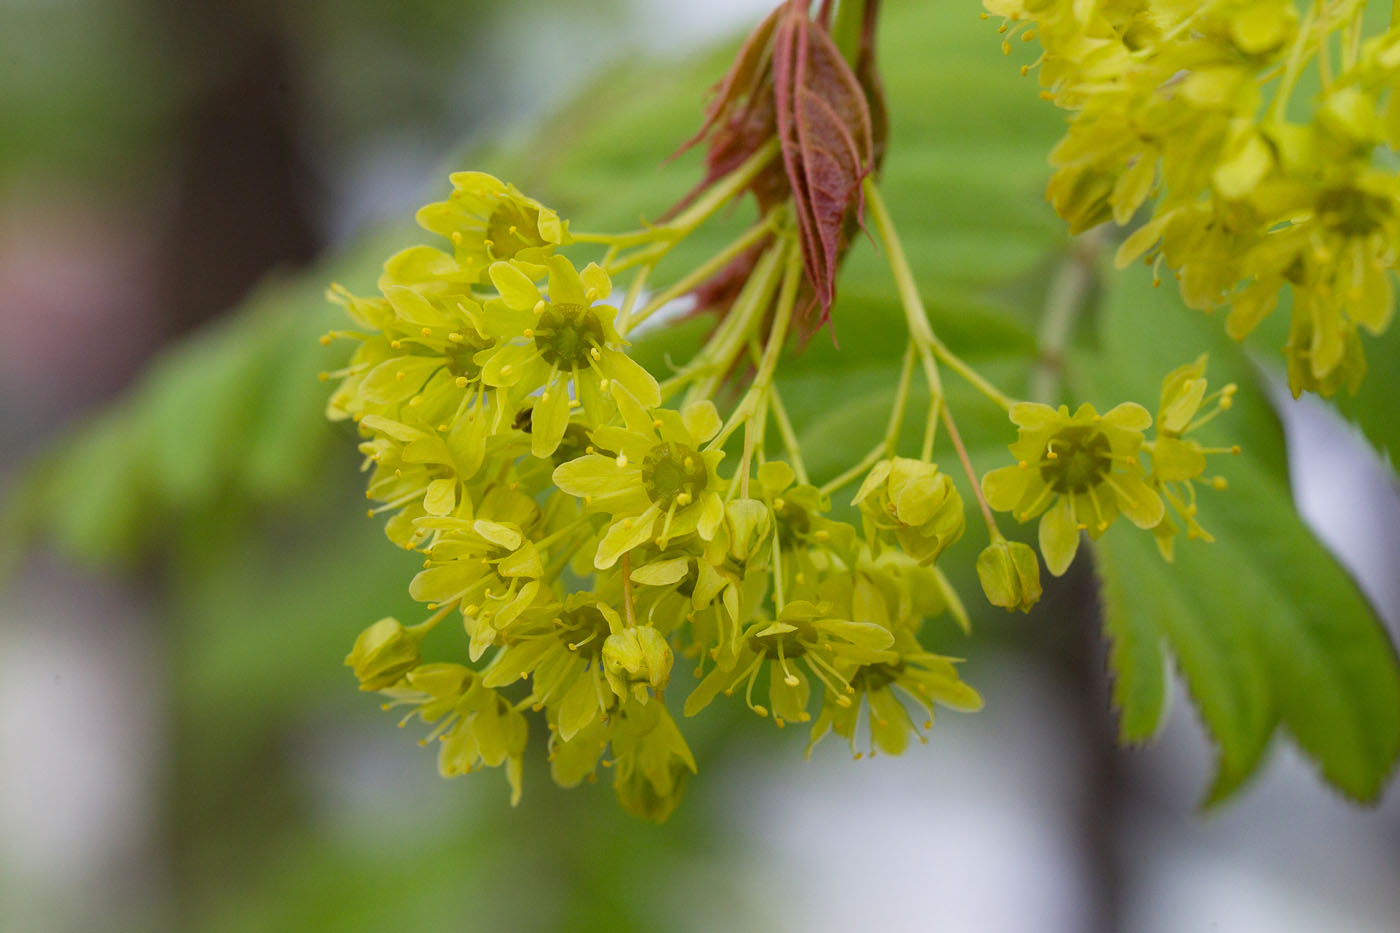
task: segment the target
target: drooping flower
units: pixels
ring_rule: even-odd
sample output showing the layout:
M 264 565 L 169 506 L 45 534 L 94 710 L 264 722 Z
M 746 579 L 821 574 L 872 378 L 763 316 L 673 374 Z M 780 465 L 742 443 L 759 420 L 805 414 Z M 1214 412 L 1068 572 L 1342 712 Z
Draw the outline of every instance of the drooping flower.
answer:
M 491 767 L 505 766 L 513 806 L 520 801 L 523 755 L 528 738 L 528 725 L 523 715 L 496 692 L 484 686 L 475 672 L 460 664 L 434 663 L 420 666 L 406 674 L 402 685 L 380 690 L 393 701 L 385 707 L 408 705 L 414 707 L 402 722 L 416 717 L 437 727 L 419 743 L 425 745 L 435 739 L 439 740 L 439 770 L 444 779 L 467 774 L 482 766 Z
M 949 477 L 934 464 L 918 460 L 897 457 L 878 462 L 870 471 L 852 502 L 861 508 L 868 540 L 877 540 L 880 534 L 891 534 L 908 555 L 922 561 L 932 562 L 962 536 L 965 525 L 964 511 L 960 495 Z
M 983 490 L 992 509 L 1012 513 L 1021 523 L 1040 515 L 1039 538 L 1041 551 L 1052 574 L 1059 576 L 1066 571 L 1078 550 L 1080 530 L 1097 539 L 1120 513 L 1141 528 L 1154 528 L 1162 518 L 1164 507 L 1160 496 L 1145 482 L 1145 471 L 1137 456 L 1153 418 L 1140 404 L 1123 403 L 1101 416 L 1087 403 L 1071 415 L 1067 406 L 1054 409 L 1042 404 L 1021 402 L 1011 406 L 1010 418 L 1019 428 L 1018 440 L 1009 447 L 1019 463 L 991 471 L 983 479 Z
M 1224 477 L 1204 478 L 1208 454 L 1241 453 L 1239 446 L 1220 448 L 1205 447 L 1189 435 L 1232 406 L 1237 387 L 1232 382 L 1213 393 L 1207 394 L 1208 384 L 1205 377 L 1208 359 L 1203 353 L 1199 358 L 1168 373 L 1163 381 L 1154 439 L 1145 443 L 1142 448 L 1150 455 L 1151 471 L 1148 480 L 1183 523 L 1189 539 L 1215 540 L 1197 520 L 1196 483 L 1204 483 L 1215 489 L 1227 488 Z M 1154 531 L 1157 545 L 1165 561 L 1173 561 L 1175 537 L 1181 530 L 1166 512 Z
M 983 705 L 979 694 L 959 678 L 954 659 L 925 652 L 910 634 L 898 638 L 899 651 L 894 659 L 861 665 L 848 675 L 853 697 L 842 697 L 847 703 L 834 702 L 829 694 L 812 726 L 807 755 L 829 731 L 846 738 L 855 758 L 864 757 L 856 748 L 857 730 L 863 709 L 868 709 L 869 735 L 868 753 L 873 755 L 876 749 L 895 756 L 905 751 L 911 733 L 926 742 L 922 731 L 932 727 L 935 704 L 961 711 L 976 711 Z M 901 696 L 923 709 L 921 722 L 915 721 Z
M 504 687 L 523 677 L 531 677 L 531 704 L 551 707 L 553 721 L 561 737 L 568 740 L 589 724 L 606 717 L 611 694 L 604 674 L 602 652 L 609 635 L 623 628 L 622 620 L 614 609 L 591 592 L 571 593 L 563 603 L 529 608 L 504 633 L 505 648 L 483 673 L 483 684 L 495 688 Z
M 894 640 L 889 630 L 879 624 L 833 618 L 829 613 L 833 607 L 795 599 L 784 606 L 775 621 L 759 620 L 750 625 L 741 641 L 738 655 L 731 667 L 715 666 L 686 700 L 683 713 L 690 717 L 708 705 L 721 692 L 729 694 L 743 684 L 746 704 L 761 716 L 771 715 L 780 726 L 789 721 L 806 722 L 811 718 L 807 710 L 811 689 L 808 672 L 841 704 L 849 687 L 839 668 L 892 659 L 894 655 L 887 650 Z M 766 664 L 769 677 L 769 707 L 754 702 L 753 692 L 758 676 Z
M 420 627 L 406 628 L 395 618 L 387 616 L 365 629 L 356 640 L 352 650 L 345 660 L 345 664 L 353 669 L 363 691 L 376 691 L 395 684 L 409 671 L 416 667 L 420 660 L 420 647 L 425 630 Z

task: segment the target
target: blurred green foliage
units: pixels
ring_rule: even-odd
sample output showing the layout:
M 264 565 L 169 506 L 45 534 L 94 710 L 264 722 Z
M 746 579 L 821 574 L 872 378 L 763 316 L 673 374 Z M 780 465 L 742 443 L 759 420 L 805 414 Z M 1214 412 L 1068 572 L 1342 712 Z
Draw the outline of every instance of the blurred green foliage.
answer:
M 362 514 L 352 433 L 320 418 L 326 391 L 315 373 L 335 366 L 341 350 L 315 341 L 339 316 L 319 296 L 330 279 L 369 290 L 384 255 L 427 236 L 407 225 L 381 233 L 297 279 L 269 282 L 244 308 L 166 353 L 131 393 L 39 459 L 16 492 L 11 529 L 97 564 L 156 560 L 168 589 L 177 739 L 171 825 L 189 921 L 200 928 L 437 928 L 458 925 L 469 909 L 481 928 L 656 929 L 687 915 L 696 929 L 715 926 L 746 895 L 696 871 L 708 810 L 722 805 L 704 781 L 748 730 L 763 729 L 768 754 L 797 754 L 801 736 L 782 736 L 745 716 L 684 723 L 702 768 L 688 801 L 665 828 L 646 826 L 616 813 L 606 787 L 561 793 L 544 778 L 537 753 L 522 808 L 511 812 L 494 775 L 438 786 L 431 761 L 354 689 L 340 661 L 361 626 L 384 614 L 413 615 L 405 590 L 412 566 Z M 1125 397 L 1154 408 L 1160 375 L 1209 347 L 1212 382 L 1239 381 L 1241 405 L 1211 428 L 1246 451 L 1224 469 L 1232 488 L 1205 501 L 1202 516 L 1218 543 L 1183 542 L 1176 566 L 1164 565 L 1135 529 L 1115 526 L 1097 547 L 1123 740 L 1148 740 L 1165 717 L 1168 658 L 1176 659 L 1220 753 L 1212 800 L 1241 786 L 1281 723 L 1337 787 L 1358 799 L 1376 796 L 1400 748 L 1400 685 L 1393 651 L 1371 606 L 1295 513 L 1281 433 L 1256 366 L 1205 317 L 1180 311 L 1172 290 L 1151 291 L 1140 274 L 1105 272 L 1066 373 L 1075 396 L 1105 407 Z M 1025 393 L 1043 294 L 1071 245 L 1040 195 L 1060 119 L 999 55 L 995 31 L 974 14 L 924 4 L 891 4 L 880 41 L 894 131 L 883 183 L 942 339 L 1012 393 Z M 625 228 L 662 211 L 698 177 L 698 155 L 662 162 L 697 125 L 706 87 L 724 70 L 725 53 L 678 64 L 635 63 L 616 71 L 549 120 L 527 144 L 474 149 L 455 164 L 500 173 L 587 229 Z M 867 241 L 856 247 L 843 272 L 833 330 L 781 365 L 779 383 L 817 480 L 831 476 L 879 438 L 904 345 L 901 316 L 884 262 Z M 949 386 L 974 462 L 982 471 L 1004 463 L 1012 429 L 997 409 L 957 384 Z M 1393 334 L 1359 403 L 1342 403 L 1379 446 L 1400 450 L 1393 407 L 1379 404 L 1395 377 Z M 973 598 L 976 531 L 945 563 L 983 631 L 1014 632 L 1001 613 Z M 694 347 L 707 324 L 691 320 L 643 339 L 638 356 L 656 372 Z M 692 238 L 671 263 L 678 269 L 718 248 L 744 219 L 738 215 Z M 398 762 L 369 790 L 325 770 L 387 760 Z M 334 813 L 308 812 L 306 797 L 351 782 Z M 944 625 L 946 647 L 976 659 L 979 641 L 964 642 Z M 911 412 L 907 441 L 916 444 L 923 413 Z

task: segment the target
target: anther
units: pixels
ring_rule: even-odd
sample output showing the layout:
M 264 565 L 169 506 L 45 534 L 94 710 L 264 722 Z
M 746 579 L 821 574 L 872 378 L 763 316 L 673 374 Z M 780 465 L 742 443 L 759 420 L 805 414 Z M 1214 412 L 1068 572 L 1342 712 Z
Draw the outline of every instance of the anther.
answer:
M 533 307 L 533 313 L 538 315 L 541 314 L 548 309 L 548 303 L 541 298 Z
M 422 327 L 420 332 L 423 337 L 430 337 L 432 333 L 431 328 L 427 327 Z

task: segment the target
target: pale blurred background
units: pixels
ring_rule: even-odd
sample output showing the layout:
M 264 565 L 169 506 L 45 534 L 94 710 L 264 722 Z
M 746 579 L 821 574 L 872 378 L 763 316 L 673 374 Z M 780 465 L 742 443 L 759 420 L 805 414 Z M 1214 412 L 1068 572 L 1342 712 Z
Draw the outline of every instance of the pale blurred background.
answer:
M 676 819 L 658 829 L 621 814 L 605 786 L 559 793 L 535 767 L 521 808 L 510 810 L 498 774 L 442 783 L 431 760 L 337 669 L 373 587 L 401 587 L 398 563 L 375 579 L 341 580 L 336 548 L 385 545 L 361 525 L 348 546 L 333 518 L 354 478 L 348 451 L 313 530 L 303 516 L 250 517 L 234 565 L 85 569 L 47 553 L 23 556 L 0 592 L 0 930 L 547 930 L 1370 931 L 1400 930 L 1400 791 L 1363 810 L 1336 798 L 1292 749 L 1277 743 L 1261 775 L 1239 799 L 1204 817 L 1194 807 L 1210 775 L 1212 752 L 1181 690 L 1161 740 L 1147 750 L 1116 750 L 1097 620 L 1063 622 L 1054 604 L 1084 599 L 1093 583 L 1080 571 L 1048 594 L 1049 611 L 1005 622 L 972 647 L 966 674 L 989 701 L 982 715 L 941 717 L 929 743 L 900 758 L 855 762 L 834 742 L 802 762 L 803 738 L 732 718 L 695 737 L 703 767 Z M 157 348 L 230 309 L 267 275 L 285 273 L 438 195 L 446 156 L 464 142 L 525 132 L 610 63 L 629 57 L 677 57 L 748 28 L 772 0 L 592 0 L 185 3 L 174 0 L 4 0 L 0 27 L 0 484 L 41 444 L 126 387 Z M 1321 406 L 1286 407 L 1303 509 L 1361 578 L 1394 631 L 1400 615 L 1400 509 L 1389 472 Z M 282 555 L 301 547 L 327 547 L 325 565 L 283 573 Z M 329 612 L 320 594 L 345 589 Z

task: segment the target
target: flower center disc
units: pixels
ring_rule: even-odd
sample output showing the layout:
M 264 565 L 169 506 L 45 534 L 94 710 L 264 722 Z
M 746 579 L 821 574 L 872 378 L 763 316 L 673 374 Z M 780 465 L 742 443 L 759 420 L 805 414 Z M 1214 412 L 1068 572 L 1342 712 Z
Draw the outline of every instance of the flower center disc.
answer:
M 1378 230 L 1390 209 L 1390 204 L 1384 199 L 1354 188 L 1343 187 L 1327 190 L 1320 195 L 1317 202 L 1317 210 L 1340 235 L 1347 237 L 1364 237 Z
M 604 643 L 611 631 L 606 618 L 599 609 L 591 605 L 585 605 L 573 610 L 561 613 L 560 619 L 562 624 L 555 628 L 556 635 L 567 647 L 572 644 L 576 646 L 572 651 L 582 657 L 592 660 L 600 656 Z
M 602 323 L 591 310 L 575 304 L 553 304 L 541 314 L 535 332 L 535 344 L 546 364 L 566 370 L 587 368 L 589 351 L 596 345 L 601 347 L 605 340 Z
M 707 488 L 708 478 L 705 462 L 697 451 L 684 445 L 673 443 L 663 443 L 653 448 L 647 455 L 642 464 L 642 481 L 645 489 L 652 501 L 664 507 L 671 506 L 683 492 L 689 498 L 683 505 L 696 501 Z
M 788 623 L 796 626 L 794 631 L 758 636 L 750 636 L 750 644 L 755 651 L 762 652 L 769 660 L 777 660 L 780 656 L 779 646 L 781 646 L 781 656 L 790 659 L 801 657 L 806 653 L 807 649 L 803 642 L 815 642 L 817 634 L 813 625 L 804 618 Z
M 463 341 L 453 344 L 444 351 L 444 355 L 448 371 L 455 377 L 465 377 L 474 382 L 479 376 L 482 368 L 474 362 L 474 356 L 482 348 Z
M 1111 448 L 1108 438 L 1102 433 L 1088 426 L 1073 426 L 1060 431 L 1049 441 L 1047 456 L 1040 463 L 1041 477 L 1058 493 L 1082 493 L 1103 480 L 1111 466 Z M 1050 459 L 1048 453 L 1056 455 Z
M 850 685 L 858 691 L 874 691 L 882 688 L 897 680 L 904 669 L 904 664 L 875 663 L 862 666 L 850 679 Z
M 486 238 L 490 241 L 492 254 L 498 259 L 508 260 L 524 249 L 542 245 L 538 234 L 539 210 L 523 206 L 510 198 L 501 202 L 492 213 L 486 225 Z

